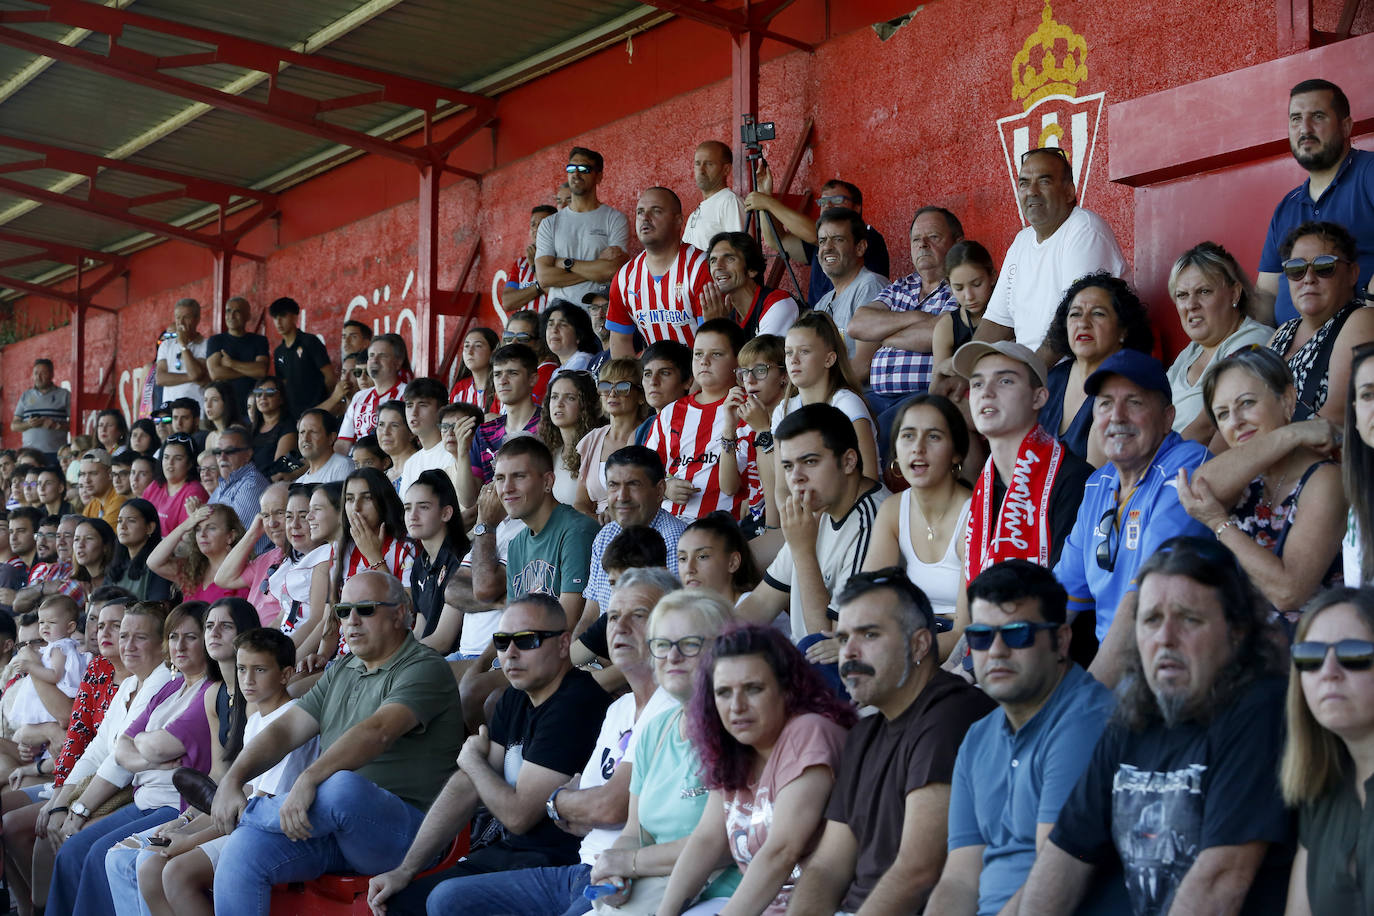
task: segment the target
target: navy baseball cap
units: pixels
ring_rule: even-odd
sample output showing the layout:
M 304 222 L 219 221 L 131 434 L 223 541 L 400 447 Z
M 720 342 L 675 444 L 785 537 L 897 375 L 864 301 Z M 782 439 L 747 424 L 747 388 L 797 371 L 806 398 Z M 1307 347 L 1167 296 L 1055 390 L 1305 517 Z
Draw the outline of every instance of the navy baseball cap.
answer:
M 1165 370 L 1161 363 L 1150 355 L 1133 349 L 1122 349 L 1108 357 L 1095 372 L 1084 381 L 1084 392 L 1090 396 L 1096 396 L 1108 376 L 1118 375 L 1128 379 L 1144 389 L 1157 391 L 1165 395 L 1168 403 L 1172 403 L 1172 390 Z

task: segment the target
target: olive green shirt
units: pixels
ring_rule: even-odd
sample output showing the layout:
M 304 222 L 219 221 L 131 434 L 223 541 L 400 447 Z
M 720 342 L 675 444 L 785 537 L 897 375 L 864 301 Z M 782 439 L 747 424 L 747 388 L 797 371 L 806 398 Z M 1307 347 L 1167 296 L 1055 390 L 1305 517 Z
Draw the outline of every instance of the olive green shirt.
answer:
M 420 809 L 427 809 L 456 767 L 456 758 L 465 734 L 456 681 L 443 657 L 407 633 L 401 647 L 383 664 L 368 672 L 361 659 L 351 654 L 331 665 L 316 684 L 296 705 L 319 722 L 321 754 L 350 729 L 387 704 L 402 704 L 412 711 L 419 723 L 369 762 L 355 769 L 358 774 Z

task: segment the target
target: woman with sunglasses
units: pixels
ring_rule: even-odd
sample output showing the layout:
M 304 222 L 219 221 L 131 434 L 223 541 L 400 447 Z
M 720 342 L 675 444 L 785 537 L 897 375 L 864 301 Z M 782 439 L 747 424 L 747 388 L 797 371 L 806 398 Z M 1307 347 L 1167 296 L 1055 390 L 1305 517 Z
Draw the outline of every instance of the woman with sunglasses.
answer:
M 279 379 L 269 376 L 258 381 L 252 390 L 249 411 L 252 422 L 252 435 L 253 463 L 265 474 L 276 461 L 295 450 L 297 445 L 297 437 L 288 395 Z
M 1343 546 L 1344 584 L 1352 587 L 1374 583 L 1374 358 L 1374 345 L 1366 344 L 1356 349 L 1352 356 L 1351 381 L 1347 401 L 1342 464 L 1345 493 L 1351 505 Z
M 653 610 L 648 621 L 648 645 L 658 686 L 681 705 L 644 723 L 636 740 L 636 755 L 631 773 L 629 808 L 624 828 L 615 843 L 598 857 L 590 876 L 591 884 L 613 884 L 625 890 L 602 900 L 615 907 L 632 898 L 635 912 L 650 912 L 643 895 L 662 890 L 689 837 L 709 802 L 706 789 L 701 785 L 700 760 L 687 731 L 686 711 L 706 650 L 723 629 L 733 622 L 732 607 L 714 592 L 689 588 L 663 596 Z M 740 881 L 738 870 L 728 868 L 699 895 L 703 899 L 729 898 Z
M 602 351 L 601 343 L 593 328 L 591 320 L 585 309 L 566 300 L 559 299 L 553 302 L 541 317 L 543 339 L 548 350 L 558 359 L 560 366 L 553 374 L 553 378 L 566 371 L 580 369 L 588 370 L 592 369 L 597 357 Z
M 129 449 L 137 454 L 154 455 L 162 445 L 156 422 L 149 418 L 143 418 L 134 422 L 129 432 Z
M 1316 413 L 1335 424 L 1343 422 L 1352 351 L 1358 345 L 1374 340 L 1374 310 L 1364 309 L 1354 294 L 1359 275 L 1356 241 L 1343 226 L 1328 222 L 1306 222 L 1292 229 L 1281 245 L 1280 254 L 1292 301 L 1299 316 L 1280 325 L 1268 345 L 1285 359 L 1294 377 L 1298 400 L 1295 419 L 1303 420 Z
M 491 377 L 491 354 L 500 344 L 500 338 L 493 329 L 478 326 L 470 330 L 464 338 L 462 350 L 462 358 L 457 379 L 450 394 L 450 403 L 469 403 L 480 407 L 486 415 L 494 414 L 495 395 Z
M 556 374 L 541 407 L 538 436 L 549 448 L 554 457 L 555 473 L 554 496 L 563 504 L 574 505 L 578 495 L 579 475 L 582 459 L 577 447 L 590 430 L 606 425 L 593 376 L 585 368 Z
M 220 433 L 229 426 L 244 423 L 243 411 L 244 406 L 238 399 L 232 383 L 226 380 L 211 382 L 205 386 L 203 393 L 203 410 L 209 429 L 205 442 L 205 450 L 210 451 L 217 448 Z
M 161 464 L 163 480 L 155 481 L 143 490 L 141 496 L 156 507 L 161 530 L 169 532 L 179 526 L 193 509 L 208 502 L 210 494 L 197 476 L 197 454 L 193 437 L 186 434 L 173 434 L 163 445 Z
M 622 357 L 608 360 L 599 370 L 596 388 L 600 401 L 600 410 L 609 422 L 590 429 L 575 444 L 579 456 L 578 487 L 573 506 L 585 514 L 600 518 L 605 514 L 607 496 L 605 470 L 605 460 L 618 449 L 633 443 L 634 431 L 652 412 L 645 400 L 640 378 L 640 369 L 637 360 Z
M 128 449 L 129 427 L 122 411 L 112 408 L 101 410 L 97 415 L 95 432 L 98 445 L 112 456 L 119 454 Z
M 78 524 L 73 536 L 72 551 L 74 570 L 73 578 L 86 583 L 86 592 L 92 592 L 105 584 L 110 572 L 117 542 L 114 530 L 101 518 L 88 518 Z
M 1206 240 L 1181 254 L 1172 267 L 1168 282 L 1169 294 L 1178 312 L 1180 323 L 1191 342 L 1180 353 L 1168 370 L 1175 416 L 1173 429 L 1186 439 L 1209 445 L 1216 437 L 1216 430 L 1204 405 L 1201 385 L 1203 372 L 1211 363 L 1247 346 L 1267 343 L 1274 330 L 1257 321 L 1250 314 L 1255 301 L 1254 290 L 1235 258 L 1222 245 Z
M 1177 485 L 1180 503 L 1192 517 L 1208 527 L 1232 552 L 1266 598 L 1293 623 L 1299 608 L 1324 585 L 1335 584 L 1340 574 L 1340 546 L 1345 528 L 1346 507 L 1338 465 L 1330 458 L 1336 451 L 1333 428 L 1324 418 L 1292 423 L 1297 397 L 1287 365 L 1270 349 L 1259 347 L 1236 352 L 1210 365 L 1202 380 L 1205 408 L 1229 449 L 1197 469 L 1189 482 L 1181 471 Z
M 708 656 L 700 662 L 695 689 L 686 709 L 687 732 L 701 761 L 701 784 L 711 791 L 703 811 L 673 869 L 657 916 L 679 916 L 702 891 L 717 864 L 731 855 L 742 877 L 729 904 L 740 912 L 781 916 L 785 911 L 804 857 L 813 850 L 823 826 L 823 814 L 848 729 L 857 720 L 852 704 L 839 700 L 820 675 L 783 633 L 771 627 L 744 626 L 729 630 L 712 642 Z M 802 856 L 783 861 L 773 849 L 798 837 L 808 837 Z
M 215 584 L 215 576 L 233 546 L 244 534 L 244 529 L 233 509 L 226 505 L 214 504 L 199 507 L 184 521 L 164 537 L 149 557 L 148 566 L 152 571 L 176 584 L 186 600 L 213 601 L 223 597 L 245 597 L 246 589 L 225 589 Z
M 1299 809 L 1299 843 L 1291 870 L 1286 916 L 1368 913 L 1374 900 L 1374 847 L 1370 846 L 1364 821 L 1369 803 L 1368 793 L 1374 776 L 1374 604 L 1374 589 L 1336 588 L 1319 594 L 1305 609 L 1292 650 L 1293 667 L 1287 690 L 1287 728 L 1279 780 L 1286 803 Z
M 132 498 L 120 507 L 115 531 L 119 545 L 116 550 L 109 578 L 109 584 L 128 590 L 140 601 L 163 601 L 172 598 L 172 583 L 148 569 L 148 559 L 161 540 L 158 512 L 152 503 L 143 498 Z

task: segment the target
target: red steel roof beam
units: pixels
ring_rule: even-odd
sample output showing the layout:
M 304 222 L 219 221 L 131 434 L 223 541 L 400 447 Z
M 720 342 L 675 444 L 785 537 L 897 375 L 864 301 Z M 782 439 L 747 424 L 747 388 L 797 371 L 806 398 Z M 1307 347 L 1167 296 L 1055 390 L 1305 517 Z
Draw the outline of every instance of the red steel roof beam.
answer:
M 646 5 L 654 7 L 686 19 L 734 33 L 752 32 L 760 36 L 810 52 L 815 50 L 815 46 L 795 38 L 764 28 L 766 22 L 788 5 L 789 1 L 769 4 L 762 9 L 769 12 L 751 11 L 747 17 L 740 9 L 726 9 L 696 0 L 640 0 Z
M 0 242 L 40 249 L 47 254 L 50 260 L 76 265 L 84 259 L 108 263 L 119 260 L 120 256 L 110 253 L 93 250 L 0 229 Z

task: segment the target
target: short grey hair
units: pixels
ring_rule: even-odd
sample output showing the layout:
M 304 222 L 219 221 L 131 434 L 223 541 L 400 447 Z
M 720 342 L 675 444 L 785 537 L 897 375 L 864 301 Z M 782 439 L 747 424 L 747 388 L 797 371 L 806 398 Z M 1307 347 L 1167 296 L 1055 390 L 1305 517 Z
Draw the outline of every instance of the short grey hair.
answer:
M 238 439 L 243 447 L 251 447 L 253 436 L 252 432 L 245 426 L 238 424 L 234 424 L 223 430 L 220 434 L 221 441 L 226 436 L 232 435 Z
M 199 301 L 193 298 L 187 297 L 178 300 L 175 304 L 174 309 L 177 308 L 187 307 L 192 308 L 199 312 L 201 308 Z
M 646 587 L 656 590 L 661 597 L 682 588 L 680 581 L 666 567 L 643 567 L 626 570 L 618 579 L 612 594 L 628 587 Z
M 709 642 L 735 620 L 734 610 L 728 602 L 716 592 L 704 588 L 695 587 L 680 589 L 661 598 L 649 616 L 648 631 L 651 638 L 657 633 L 663 618 L 670 613 L 684 613 L 693 617 L 703 630 L 702 634 Z

